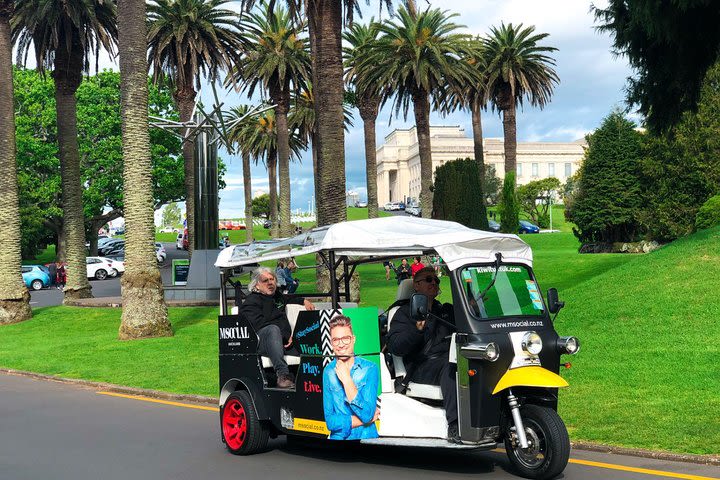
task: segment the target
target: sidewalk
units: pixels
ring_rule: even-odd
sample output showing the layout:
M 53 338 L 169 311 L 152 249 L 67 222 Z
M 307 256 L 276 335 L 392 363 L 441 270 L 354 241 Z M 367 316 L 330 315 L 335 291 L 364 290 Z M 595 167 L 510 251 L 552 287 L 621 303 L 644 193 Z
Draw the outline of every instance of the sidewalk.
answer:
M 65 303 L 69 305 L 81 307 L 107 307 L 122 308 L 122 299 L 119 295 L 115 297 L 107 297 L 91 298 L 70 300 Z M 207 306 L 217 306 L 219 302 L 215 301 L 178 300 L 170 300 L 165 303 L 171 307 L 184 307 Z

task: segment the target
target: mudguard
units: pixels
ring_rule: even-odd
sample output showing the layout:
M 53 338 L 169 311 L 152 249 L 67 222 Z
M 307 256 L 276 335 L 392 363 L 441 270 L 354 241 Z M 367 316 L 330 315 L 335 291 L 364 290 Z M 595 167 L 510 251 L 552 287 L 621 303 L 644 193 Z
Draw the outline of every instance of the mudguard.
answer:
M 496 394 L 504 389 L 519 386 L 554 388 L 562 388 L 570 386 L 565 379 L 554 373 L 539 366 L 527 366 L 509 370 L 501 377 L 492 393 Z

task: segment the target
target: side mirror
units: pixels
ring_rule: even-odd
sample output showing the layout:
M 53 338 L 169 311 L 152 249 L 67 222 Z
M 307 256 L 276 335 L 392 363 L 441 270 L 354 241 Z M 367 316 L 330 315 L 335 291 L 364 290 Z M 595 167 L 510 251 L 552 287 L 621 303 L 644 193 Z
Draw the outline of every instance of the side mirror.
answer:
M 559 301 L 557 289 L 553 288 L 549 288 L 547 294 L 547 300 L 548 308 L 549 312 L 553 314 L 557 313 L 560 309 L 564 307 L 564 302 Z
M 428 313 L 427 307 L 428 303 L 427 295 L 416 293 L 412 295 L 410 302 L 411 304 L 411 317 L 415 320 L 422 320 L 428 317 Z

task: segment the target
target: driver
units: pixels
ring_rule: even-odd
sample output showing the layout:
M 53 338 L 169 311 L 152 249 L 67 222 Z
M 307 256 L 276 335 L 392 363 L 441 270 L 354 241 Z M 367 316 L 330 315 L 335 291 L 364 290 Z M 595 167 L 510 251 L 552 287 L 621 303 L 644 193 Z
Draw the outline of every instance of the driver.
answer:
M 453 305 L 443 304 L 434 299 L 440 294 L 440 280 L 437 276 L 433 267 L 424 267 L 416 272 L 413 278 L 414 291 L 428 297 L 428 311 L 432 314 L 425 320 L 416 321 L 412 319 L 410 303 L 400 307 L 393 317 L 387 339 L 388 350 L 395 355 L 402 356 L 408 375 L 406 382 L 412 381 L 417 383 L 439 385 L 443 396 L 443 403 L 448 424 L 448 440 L 457 443 L 459 440 L 456 384 L 454 366 L 449 363 L 450 336 L 454 330 L 448 325 L 435 319 L 433 315 L 454 325 Z

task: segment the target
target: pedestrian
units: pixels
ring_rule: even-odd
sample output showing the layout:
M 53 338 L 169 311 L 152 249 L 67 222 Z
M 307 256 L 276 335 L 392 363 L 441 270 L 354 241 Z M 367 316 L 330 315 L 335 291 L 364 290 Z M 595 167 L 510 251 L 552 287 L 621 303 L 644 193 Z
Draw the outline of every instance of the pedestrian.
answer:
M 396 270 L 398 285 L 404 280 L 411 278 L 411 267 L 408 263 L 406 258 L 402 258 L 400 266 Z
M 421 261 L 421 257 L 417 256 L 416 258 L 415 256 L 411 267 L 411 275 L 413 276 L 421 269 L 425 267 L 425 266 Z
M 67 276 L 66 268 L 64 263 L 58 261 L 57 265 L 56 282 L 58 290 L 62 290 L 65 287 Z

